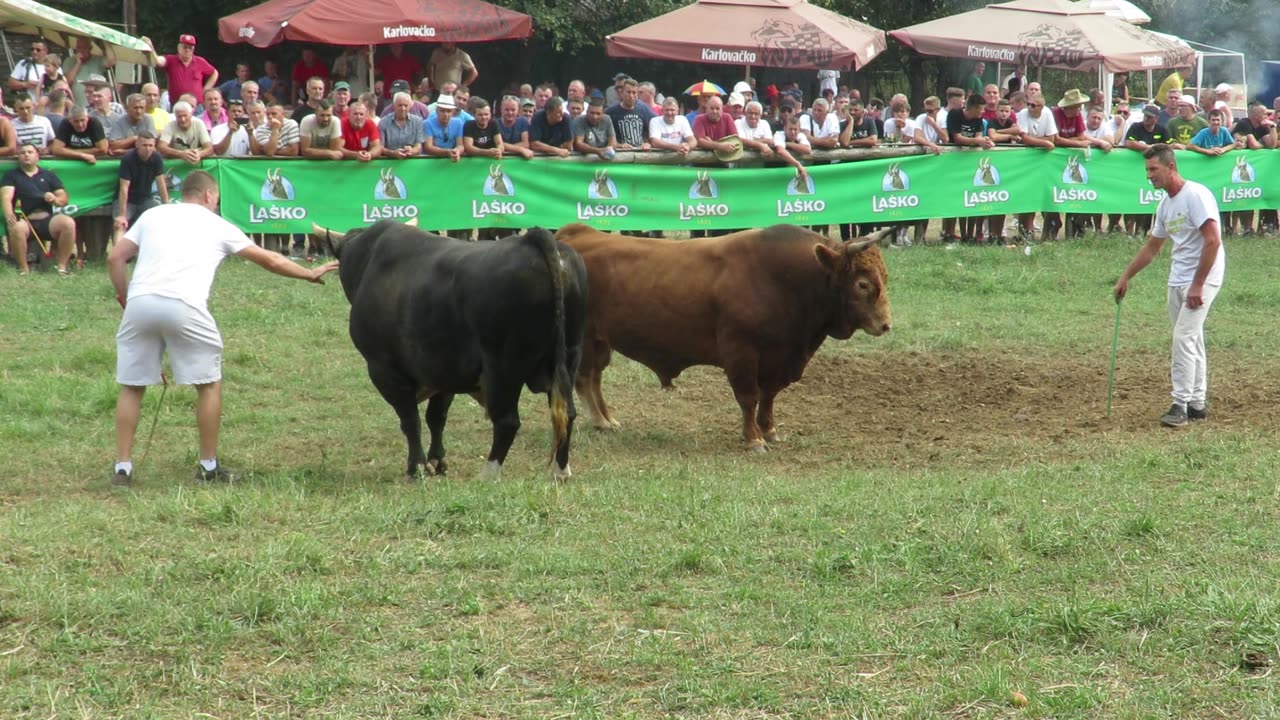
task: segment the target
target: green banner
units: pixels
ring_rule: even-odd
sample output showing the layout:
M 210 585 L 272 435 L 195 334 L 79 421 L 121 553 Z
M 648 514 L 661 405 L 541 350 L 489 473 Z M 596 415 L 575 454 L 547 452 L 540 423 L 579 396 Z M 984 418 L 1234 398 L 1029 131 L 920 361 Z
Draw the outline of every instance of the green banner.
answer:
M 312 223 L 344 230 L 385 219 L 417 219 L 425 229 L 556 227 L 579 221 L 607 230 L 683 230 L 758 227 L 783 222 L 799 224 L 875 223 L 1044 211 L 1080 213 L 1152 213 L 1162 194 L 1147 182 L 1141 154 L 1131 150 L 1018 150 L 992 152 L 970 151 L 810 166 L 807 180 L 799 179 L 791 168 L 741 168 L 566 162 L 512 158 L 496 162 L 468 157 L 454 164 L 445 160 L 318 161 L 210 160 L 201 165 L 220 180 L 223 216 L 248 232 L 281 233 L 309 231 Z M 1210 187 L 1223 211 L 1280 208 L 1280 183 L 1263 183 L 1260 178 L 1280 178 L 1280 155 L 1272 151 L 1237 151 L 1214 157 L 1178 152 L 1181 173 Z M 116 163 L 47 162 L 61 177 L 72 195 L 71 214 L 109 203 L 114 195 Z M 182 162 L 166 163 L 172 188 L 191 168 Z
M 68 192 L 69 204 L 62 208 L 55 208 L 55 212 L 76 216 L 110 204 L 117 198 L 119 162 L 115 160 L 101 161 L 93 165 L 77 161 L 59 160 L 41 160 L 41 167 L 52 170 L 62 181 Z M 212 173 L 217 177 L 217 160 L 207 161 L 197 167 L 178 160 L 165 161 L 166 176 L 172 202 L 177 200 L 182 179 L 193 169 L 203 169 Z M 154 182 L 150 192 L 159 201 L 159 195 Z

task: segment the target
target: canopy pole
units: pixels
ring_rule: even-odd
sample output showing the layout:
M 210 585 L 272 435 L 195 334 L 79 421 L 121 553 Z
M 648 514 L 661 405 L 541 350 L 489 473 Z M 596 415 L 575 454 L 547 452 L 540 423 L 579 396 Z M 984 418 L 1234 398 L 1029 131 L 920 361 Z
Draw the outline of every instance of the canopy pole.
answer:
M 7 62 L 11 68 L 14 64 L 10 47 L 7 41 L 7 33 L 0 29 L 0 42 L 3 42 L 3 47 Z
M 367 47 L 368 85 L 369 91 L 374 92 L 374 45 L 370 43 Z

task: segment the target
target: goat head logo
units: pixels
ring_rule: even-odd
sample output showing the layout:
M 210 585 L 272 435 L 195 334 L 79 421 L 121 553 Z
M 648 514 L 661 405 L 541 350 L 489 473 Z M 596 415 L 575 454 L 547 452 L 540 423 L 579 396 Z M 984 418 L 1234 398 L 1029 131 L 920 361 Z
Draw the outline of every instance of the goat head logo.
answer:
M 718 198 L 718 186 L 714 179 L 711 179 L 709 171 L 702 171 L 697 173 L 695 182 L 690 186 L 689 197 L 692 199 L 711 199 Z
M 893 163 L 887 169 L 885 174 L 882 179 L 882 190 L 886 192 L 904 191 L 910 189 L 910 178 L 901 168 L 900 163 Z
M 265 201 L 272 201 L 295 200 L 295 189 L 288 179 L 280 174 L 280 169 L 276 168 L 267 170 L 266 179 L 261 190 L 261 199 Z
M 1248 161 L 1246 156 L 1242 154 L 1236 157 L 1236 162 L 1232 172 L 1231 180 L 1233 184 L 1253 183 L 1257 177 L 1255 169 Z
M 616 199 L 618 195 L 616 184 L 608 176 L 606 169 L 599 169 L 595 171 L 593 179 L 588 185 L 587 196 L 591 199 Z
M 812 195 L 815 191 L 815 184 L 812 176 L 807 175 L 803 177 L 796 175 L 788 181 L 787 192 L 788 195 Z
M 483 187 L 483 194 L 489 196 L 501 196 L 508 197 L 514 195 L 515 190 L 514 185 L 510 178 L 502 170 L 501 165 L 495 164 L 490 167 L 488 174 Z
M 380 170 L 380 178 L 374 189 L 374 198 L 378 200 L 402 200 L 406 198 L 407 194 L 406 188 L 402 180 L 396 176 L 393 169 L 388 167 Z
M 975 173 L 973 184 L 978 187 L 985 186 L 996 186 L 1000 185 L 1000 175 L 998 170 L 991 162 L 989 158 L 984 157 L 979 160 L 978 167 Z
M 1088 184 L 1088 172 L 1080 162 L 1079 156 L 1071 155 L 1068 160 L 1062 176 L 1062 181 L 1067 184 Z

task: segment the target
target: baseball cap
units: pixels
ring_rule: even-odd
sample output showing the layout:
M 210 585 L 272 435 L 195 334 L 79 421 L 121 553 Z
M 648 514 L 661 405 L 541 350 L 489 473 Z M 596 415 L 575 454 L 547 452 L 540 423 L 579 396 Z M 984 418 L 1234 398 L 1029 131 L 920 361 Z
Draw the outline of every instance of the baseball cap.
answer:
M 391 85 L 390 90 L 392 93 L 399 92 L 404 92 L 409 90 L 409 84 L 406 80 L 400 79 L 395 81 Z
M 1182 95 L 1176 104 L 1179 106 L 1183 106 L 1190 107 L 1194 108 L 1196 105 L 1194 101 L 1191 97 L 1187 95 Z
M 613 78 L 614 82 L 624 79 L 631 77 L 627 73 L 619 72 Z
M 592 90 L 589 97 L 594 98 L 603 98 L 604 94 L 597 88 Z
M 1232 86 L 1226 83 L 1220 83 L 1215 86 L 1214 90 L 1216 94 L 1228 93 L 1232 91 Z
M 1143 114 L 1155 117 L 1159 117 L 1161 112 L 1159 107 L 1153 104 L 1149 104 L 1144 106 L 1143 110 Z
M 1229 108 L 1228 103 L 1220 100 L 1215 102 L 1214 109 L 1224 110 Z
M 86 86 L 94 86 L 105 87 L 109 86 L 109 83 L 105 77 L 99 74 L 91 74 L 81 81 L 81 83 Z
M 333 91 L 341 90 L 345 90 L 350 91 L 350 84 L 344 81 L 340 81 L 333 84 Z M 393 87 L 396 85 L 393 83 Z M 399 82 L 404 82 L 402 81 L 396 81 Z
M 195 47 L 197 43 L 194 35 L 188 34 L 184 34 L 179 37 L 178 43 L 184 45 L 189 45 Z
M 769 99 L 777 98 L 780 94 L 779 90 L 775 84 L 771 84 L 766 87 L 765 94 Z
M 729 95 L 728 101 L 727 105 L 732 106 L 736 105 L 741 106 L 745 106 L 745 99 L 740 92 L 735 91 Z
M 520 107 L 532 106 L 536 106 L 536 102 L 531 98 L 525 97 L 520 100 Z
M 745 81 L 738 81 L 733 88 L 733 92 L 738 93 L 754 93 L 754 91 L 749 83 Z
M 451 110 L 456 109 L 455 101 L 453 95 L 439 95 L 435 104 L 438 109 L 447 109 Z

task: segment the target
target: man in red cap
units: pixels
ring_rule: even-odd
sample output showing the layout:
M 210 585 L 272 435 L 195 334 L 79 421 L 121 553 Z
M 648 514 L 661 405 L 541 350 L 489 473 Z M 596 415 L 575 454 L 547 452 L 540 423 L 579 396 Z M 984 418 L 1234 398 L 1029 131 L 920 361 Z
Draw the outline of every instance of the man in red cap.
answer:
M 219 75 L 216 69 L 205 59 L 194 54 L 196 42 L 194 35 L 184 34 L 179 37 L 177 54 L 159 55 L 152 49 L 150 53 L 153 64 L 166 72 L 169 95 L 175 101 L 184 94 L 190 94 L 196 98 L 203 98 L 205 89 L 216 87 Z M 151 41 L 144 36 L 142 40 L 151 46 Z

